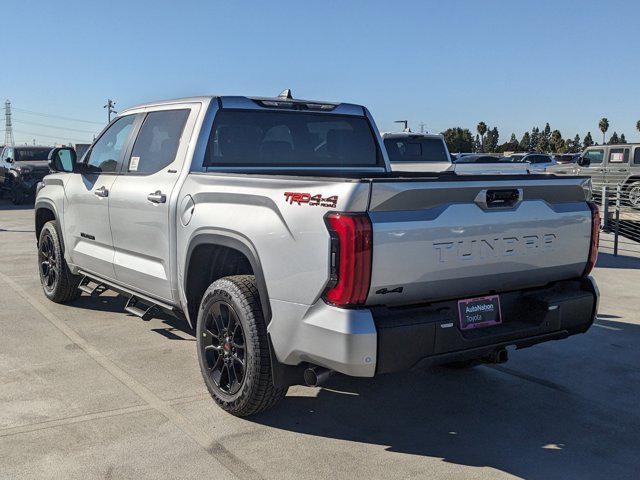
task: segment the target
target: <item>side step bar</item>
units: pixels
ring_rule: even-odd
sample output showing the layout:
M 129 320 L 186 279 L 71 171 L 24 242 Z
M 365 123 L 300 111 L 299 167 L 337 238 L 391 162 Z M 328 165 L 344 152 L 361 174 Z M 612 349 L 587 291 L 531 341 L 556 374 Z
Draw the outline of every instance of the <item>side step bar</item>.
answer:
M 90 278 L 85 275 L 82 279 L 78 287 L 82 291 L 93 297 L 99 296 L 107 290 L 108 286 L 102 282 L 94 281 Z M 88 284 L 95 283 L 93 287 Z
M 148 306 L 142 302 L 139 298 L 135 296 L 130 296 L 125 307 L 125 311 L 133 315 L 141 318 L 142 320 L 147 321 L 151 320 L 156 312 L 157 308 L 155 304 Z M 145 308 L 141 308 L 141 306 Z
M 82 291 L 94 297 L 99 296 L 107 290 L 112 290 L 129 298 L 125 307 L 125 311 L 146 321 L 150 320 L 159 309 L 179 318 L 183 319 L 184 317 L 181 311 L 175 307 L 137 292 L 132 291 L 130 289 L 103 279 L 96 275 L 80 270 L 79 274 L 84 275 L 78 287 Z M 89 284 L 94 282 L 95 286 Z

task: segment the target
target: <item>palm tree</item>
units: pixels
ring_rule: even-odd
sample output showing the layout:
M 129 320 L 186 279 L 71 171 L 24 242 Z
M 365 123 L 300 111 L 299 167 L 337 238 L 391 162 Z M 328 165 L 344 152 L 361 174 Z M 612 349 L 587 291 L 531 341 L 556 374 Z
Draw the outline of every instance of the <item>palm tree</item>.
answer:
M 483 153 L 484 151 L 484 136 L 487 131 L 487 125 L 482 121 L 478 123 L 477 127 L 477 131 L 478 133 L 481 137 L 481 146 Z
M 603 146 L 605 143 L 605 135 L 609 127 L 609 123 L 608 118 L 604 117 L 600 120 L 599 125 L 599 129 L 602 131 L 603 135 Z

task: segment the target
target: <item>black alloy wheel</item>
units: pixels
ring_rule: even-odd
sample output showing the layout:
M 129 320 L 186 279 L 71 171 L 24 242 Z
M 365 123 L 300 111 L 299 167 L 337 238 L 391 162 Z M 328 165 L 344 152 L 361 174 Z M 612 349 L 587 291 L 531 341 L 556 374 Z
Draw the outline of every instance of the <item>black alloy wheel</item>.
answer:
M 245 378 L 246 358 L 245 338 L 242 325 L 235 310 L 228 302 L 218 301 L 211 305 L 205 324 L 201 342 L 202 354 L 207 366 L 209 376 L 218 389 L 229 395 L 233 395 L 239 391 Z
M 48 292 L 54 292 L 59 278 L 58 261 L 56 252 L 51 235 L 45 233 L 40 243 L 38 254 L 38 258 L 40 269 L 40 275 L 43 287 Z

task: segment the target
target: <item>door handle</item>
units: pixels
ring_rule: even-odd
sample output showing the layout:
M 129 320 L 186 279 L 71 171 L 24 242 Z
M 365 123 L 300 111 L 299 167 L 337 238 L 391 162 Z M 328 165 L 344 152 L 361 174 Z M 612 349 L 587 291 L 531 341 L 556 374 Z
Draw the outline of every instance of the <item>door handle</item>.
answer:
M 166 202 L 166 195 L 164 194 L 159 190 L 157 190 L 157 191 L 148 195 L 147 198 L 150 202 L 157 204 L 164 203 Z
M 103 198 L 108 197 L 109 193 L 108 189 L 105 187 L 103 186 L 98 189 L 95 190 L 94 193 L 97 196 Z

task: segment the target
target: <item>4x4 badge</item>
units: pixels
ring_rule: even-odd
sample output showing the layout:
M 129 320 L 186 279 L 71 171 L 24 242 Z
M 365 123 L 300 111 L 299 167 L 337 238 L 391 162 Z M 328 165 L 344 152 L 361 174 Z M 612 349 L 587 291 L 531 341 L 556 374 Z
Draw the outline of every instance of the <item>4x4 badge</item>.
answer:
M 285 192 L 284 195 L 287 202 L 291 204 L 297 203 L 297 205 L 307 204 L 310 206 L 319 206 L 331 208 L 336 208 L 338 199 L 337 195 L 330 196 L 325 199 L 321 194 L 311 195 L 310 193 L 290 192 Z

